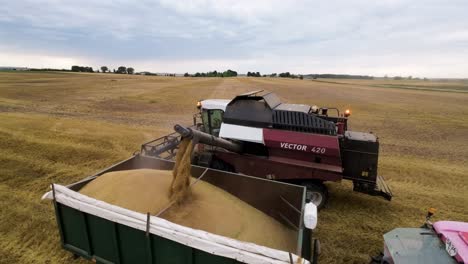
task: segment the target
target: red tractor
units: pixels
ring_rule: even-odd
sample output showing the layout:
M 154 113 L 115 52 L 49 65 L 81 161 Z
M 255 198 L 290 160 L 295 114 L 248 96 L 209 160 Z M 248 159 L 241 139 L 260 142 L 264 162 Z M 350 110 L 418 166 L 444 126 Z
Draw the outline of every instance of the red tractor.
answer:
M 174 133 L 147 143 L 142 146 L 142 154 L 173 160 L 181 137 L 190 138 L 197 144 L 192 163 L 196 165 L 306 186 L 308 190 L 306 197 L 320 208 L 324 206 L 328 198 L 328 192 L 324 182 L 331 181 L 352 180 L 355 191 L 373 195 L 379 195 L 391 201 L 392 193 L 382 177 L 377 175 L 379 147 L 378 139 L 374 134 L 368 133 L 349 131 L 347 123 L 350 113 L 347 109 L 341 116 L 338 109 L 295 104 L 282 103 L 274 93 L 261 93 L 264 91 L 256 91 L 236 96 L 233 100 L 210 99 L 198 102 L 197 106 L 200 112 L 194 115 L 194 125 L 190 127 L 176 125 Z M 335 116 L 329 115 L 330 110 L 337 111 Z

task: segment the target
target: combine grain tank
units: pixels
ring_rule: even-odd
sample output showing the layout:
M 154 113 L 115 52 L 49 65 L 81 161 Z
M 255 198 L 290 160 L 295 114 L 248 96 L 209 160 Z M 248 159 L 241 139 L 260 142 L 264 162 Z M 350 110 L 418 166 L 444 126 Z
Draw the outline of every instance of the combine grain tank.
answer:
M 52 190 L 43 197 L 53 200 L 62 246 L 76 256 L 92 260 L 98 263 L 196 263 L 200 264 L 213 263 L 275 263 L 279 264 L 294 263 L 309 263 L 312 254 L 311 230 L 304 227 L 314 228 L 316 223 L 316 207 L 305 203 L 306 191 L 304 187 L 220 171 L 196 166 L 192 166 L 192 176 L 217 186 L 294 230 L 297 237 L 297 247 L 295 252 L 287 252 L 249 243 L 178 225 L 158 217 L 129 210 L 94 199 L 77 192 L 89 182 L 106 172 L 147 168 L 150 169 L 171 170 L 175 164 L 171 161 L 136 154 L 131 158 L 66 187 L 54 183 Z M 300 257 L 304 258 L 297 262 Z

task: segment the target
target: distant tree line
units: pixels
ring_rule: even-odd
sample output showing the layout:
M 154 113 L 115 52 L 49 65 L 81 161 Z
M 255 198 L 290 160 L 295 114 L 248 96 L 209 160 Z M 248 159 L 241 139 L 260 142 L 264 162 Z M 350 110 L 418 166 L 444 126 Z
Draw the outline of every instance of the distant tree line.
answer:
M 421 80 L 421 78 L 417 77 L 413 78 L 413 76 L 404 77 L 400 76 L 395 76 L 394 75 L 393 80 Z M 384 79 L 388 79 L 388 77 L 389 76 L 385 75 Z M 423 80 L 425 81 L 429 80 L 428 79 L 424 77 Z
M 278 76 L 281 78 L 291 78 L 295 79 L 297 78 L 302 80 L 304 78 L 303 75 L 300 75 L 292 74 L 289 72 L 283 72 L 285 73 L 280 73 Z
M 92 67 L 84 66 L 79 66 L 75 65 L 71 67 L 71 71 L 76 72 L 92 72 L 90 73 L 94 72 Z
M 113 72 L 119 74 L 134 74 L 134 68 L 130 67 L 120 66 L 116 71 L 114 68 Z
M 94 71 L 92 67 L 84 66 L 73 65 L 71 68 L 71 71 L 74 72 L 87 72 L 91 73 L 96 72 L 101 72 L 98 70 Z M 135 71 L 134 68 L 130 67 L 120 66 L 117 70 L 113 69 L 112 73 L 121 74 L 134 74 Z M 111 72 L 107 66 L 101 66 L 100 68 L 102 73 L 109 73 Z
M 223 72 L 219 72 L 215 70 L 216 71 L 206 72 L 207 73 L 201 72 L 203 73 L 198 72 L 194 74 L 185 73 L 184 76 L 185 77 L 235 77 L 238 75 L 237 72 L 229 69 Z
M 68 69 L 40 68 L 18 68 L 18 69 L 30 71 L 42 71 L 83 72 L 91 73 L 96 72 L 122 74 L 130 74 L 154 76 L 158 76 L 158 74 L 145 71 L 136 73 L 134 68 L 132 67 L 121 66 L 111 71 L 107 66 L 101 66 L 99 70 L 94 71 L 93 67 L 73 65 L 70 70 Z M 292 74 L 289 72 L 265 74 L 262 75 L 260 72 L 249 72 L 246 73 L 247 77 L 270 77 L 274 78 L 277 77 L 284 78 L 301 79 L 306 78 L 313 79 L 322 78 L 345 79 L 364 79 L 371 80 L 375 78 L 373 76 L 363 75 L 333 74 L 314 74 L 300 75 Z M 238 76 L 238 72 L 228 69 L 227 71 L 221 72 L 216 71 L 204 72 L 198 72 L 194 74 L 185 73 L 183 77 L 234 77 Z M 429 79 L 410 76 L 405 77 L 397 76 L 390 77 L 386 75 L 382 79 L 389 80 L 387 79 L 400 80 L 420 80 L 429 81 Z M 0 70 L 17 70 L 15 67 L 0 67 Z M 164 76 L 176 77 L 176 74 L 170 73 L 166 73 L 162 75 Z
M 263 76 L 259 73 L 261 72 L 249 72 L 251 71 L 247 72 L 247 77 L 261 77 Z
M 65 72 L 69 72 L 72 70 L 65 69 L 61 69 L 45 68 L 30 68 L 26 70 L 31 71 L 58 71 Z
M 305 76 L 313 79 L 322 78 L 345 79 L 366 79 L 371 80 L 375 78 L 373 76 L 361 75 L 357 75 L 339 74 L 309 74 Z
M 302 75 L 298 75 L 292 74 L 288 72 L 277 74 L 278 73 L 264 74 L 262 76 L 260 72 L 249 72 L 251 71 L 247 72 L 247 77 L 270 77 L 275 78 L 273 77 L 290 78 L 296 78 L 303 79 L 303 77 Z

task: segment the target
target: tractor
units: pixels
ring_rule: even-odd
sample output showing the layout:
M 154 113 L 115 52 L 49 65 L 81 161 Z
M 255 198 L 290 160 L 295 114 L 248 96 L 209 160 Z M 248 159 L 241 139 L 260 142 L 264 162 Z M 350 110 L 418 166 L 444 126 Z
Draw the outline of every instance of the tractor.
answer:
M 431 219 L 435 212 L 435 208 L 429 208 L 424 224 L 418 228 L 396 228 L 384 234 L 384 250 L 380 255 L 372 257 L 370 264 L 398 264 L 415 263 L 436 264 L 443 263 L 452 264 L 468 263 L 468 223 L 455 221 L 439 221 L 432 223 Z

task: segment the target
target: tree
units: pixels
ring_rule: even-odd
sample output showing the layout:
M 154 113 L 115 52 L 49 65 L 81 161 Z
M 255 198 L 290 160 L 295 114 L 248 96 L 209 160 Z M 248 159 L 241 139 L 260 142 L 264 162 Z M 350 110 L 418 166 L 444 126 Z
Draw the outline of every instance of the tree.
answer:
M 127 73 L 130 74 L 134 74 L 134 68 L 130 67 L 128 68 L 127 69 Z
M 299 78 L 301 80 L 303 80 L 304 76 L 303 78 L 303 75 L 300 75 Z
M 277 77 L 277 73 L 273 73 L 269 76 L 272 77 Z
M 127 68 L 124 66 L 120 66 L 119 68 L 118 66 L 117 73 L 122 74 L 126 74 L 127 72 Z
M 101 66 L 101 71 L 104 73 L 108 72 L 108 70 L 109 70 L 107 66 Z
M 290 78 L 291 76 L 292 75 L 288 72 L 284 72 L 286 73 L 281 73 L 280 72 L 279 77 L 286 78 Z
M 255 75 L 255 77 L 261 77 L 261 76 L 260 72 L 256 72 Z
M 227 71 L 223 72 L 221 76 L 224 77 L 235 77 L 237 76 L 237 72 L 229 69 Z
M 227 70 L 223 72 L 218 72 L 217 70 L 205 72 L 197 72 L 191 76 L 188 72 L 183 75 L 185 77 L 222 77 L 234 77 L 238 75 L 238 73 L 237 72 L 230 69 Z M 176 76 L 176 74 L 166 74 L 166 76 Z M 250 71 L 249 74 L 250 76 Z
M 94 72 L 92 67 L 85 66 L 81 66 L 73 65 L 71 68 L 72 71 L 75 72 L 92 72 L 90 73 Z

